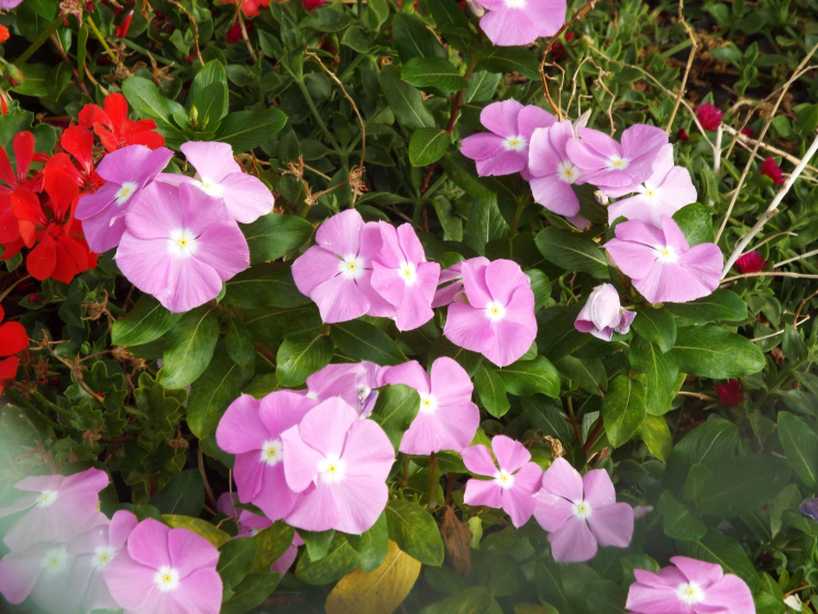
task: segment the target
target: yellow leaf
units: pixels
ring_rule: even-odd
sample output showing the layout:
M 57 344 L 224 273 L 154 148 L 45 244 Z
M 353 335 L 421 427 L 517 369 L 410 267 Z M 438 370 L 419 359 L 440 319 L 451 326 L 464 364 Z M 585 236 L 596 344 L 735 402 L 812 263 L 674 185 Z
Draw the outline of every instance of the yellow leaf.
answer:
M 326 614 L 389 614 L 395 611 L 404 600 L 414 585 L 419 575 L 421 567 L 420 562 L 399 549 L 395 542 L 390 540 L 388 553 L 380 566 L 370 572 L 359 570 L 353 571 L 341 579 L 329 594 L 326 603 Z
M 164 514 L 160 517 L 166 524 L 172 528 L 182 528 L 187 529 L 197 534 L 205 539 L 218 548 L 231 539 L 230 535 L 219 529 L 207 521 L 198 518 L 182 515 Z

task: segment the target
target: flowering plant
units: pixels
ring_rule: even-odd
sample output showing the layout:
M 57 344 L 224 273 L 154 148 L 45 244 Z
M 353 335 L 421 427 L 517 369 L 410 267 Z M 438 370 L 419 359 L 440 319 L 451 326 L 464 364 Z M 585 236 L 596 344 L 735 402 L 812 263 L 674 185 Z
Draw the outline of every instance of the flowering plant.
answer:
M 816 235 L 816 106 L 775 109 L 759 117 L 704 90 L 692 69 L 700 43 L 692 44 L 687 72 L 671 63 L 707 18 L 722 22 L 722 3 L 690 23 L 662 3 L 656 10 L 672 27 L 647 32 L 648 11 L 636 0 L 614 7 L 560 0 L 289 1 L 82 3 L 31 0 L 7 4 L 0 125 L 0 433 L 0 600 L 19 611 L 86 612 L 98 609 L 138 612 L 358 611 L 733 614 L 818 610 L 815 587 L 818 453 L 815 302 L 811 241 Z M 816 45 L 786 84 L 800 101 L 816 93 L 803 76 Z M 733 82 L 736 92 L 770 85 L 743 71 Z M 639 54 L 651 36 L 667 53 Z M 727 46 L 712 52 L 721 62 L 740 51 Z M 607 27 L 614 10 L 622 32 Z

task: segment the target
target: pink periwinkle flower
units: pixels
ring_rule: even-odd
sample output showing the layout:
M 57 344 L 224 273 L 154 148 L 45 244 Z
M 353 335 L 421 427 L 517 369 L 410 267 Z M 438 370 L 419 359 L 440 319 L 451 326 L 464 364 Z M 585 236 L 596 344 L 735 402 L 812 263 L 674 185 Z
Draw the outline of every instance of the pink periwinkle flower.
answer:
M 614 239 L 609 240 L 604 246 L 616 266 L 633 281 L 634 286 L 645 299 L 652 303 L 671 302 L 688 302 L 711 294 L 719 285 L 723 263 L 723 256 L 718 246 L 712 243 L 703 243 L 690 247 L 682 231 L 672 218 L 663 218 L 660 226 L 655 226 L 639 221 L 627 221 L 616 226 Z
M 565 22 L 566 10 L 566 0 L 478 0 L 478 4 L 482 6 L 486 11 L 480 20 L 480 27 L 493 44 L 500 46 L 512 46 L 529 45 L 541 37 L 550 37 L 557 33 Z
M 125 229 L 125 215 L 134 202 L 139 198 L 145 188 L 165 167 L 173 156 L 173 152 L 163 146 L 153 150 L 143 145 L 131 145 L 107 154 L 98 165 L 96 171 L 106 182 L 93 193 L 81 196 L 76 207 L 76 218 L 82 221 L 83 232 L 89 246 L 95 253 L 103 253 L 117 246 Z
M 273 521 L 286 517 L 295 505 L 297 494 L 289 489 L 284 478 L 282 432 L 296 424 L 317 403 L 303 395 L 292 391 L 280 390 L 271 393 L 259 400 L 245 393 L 232 402 L 221 419 L 216 431 L 216 442 L 221 449 L 236 456 L 233 471 L 239 499 L 242 503 L 253 503 Z
M 236 221 L 242 223 L 250 223 L 273 210 L 274 202 L 273 194 L 261 180 L 254 176 L 243 172 L 240 166 L 236 163 L 231 145 L 221 142 L 199 141 L 190 141 L 183 144 L 180 148 L 187 160 L 197 171 L 196 178 L 175 174 L 163 174 L 158 177 L 160 181 L 177 185 L 181 183 L 189 183 L 197 187 L 209 196 L 222 200 L 230 216 Z
M 318 531 L 333 529 L 352 534 L 361 534 L 371 528 L 385 508 L 388 497 L 386 479 L 395 460 L 394 450 L 386 434 L 378 424 L 369 419 L 362 419 L 354 409 L 340 398 L 335 397 L 322 402 L 307 413 L 299 424 L 282 433 L 284 474 L 289 488 L 299 494 L 294 508 L 284 521 L 299 529 Z
M 659 226 L 663 217 L 670 217 L 684 206 L 696 202 L 697 193 L 689 172 L 686 168 L 674 165 L 672 144 L 666 144 L 659 151 L 652 167 L 651 175 L 635 188 L 613 189 L 606 190 L 607 196 L 616 197 L 635 192 L 632 196 L 619 200 L 608 206 L 609 223 L 613 223 L 619 217 L 647 222 Z
M 99 493 L 110 484 L 108 476 L 104 471 L 92 468 L 72 475 L 46 475 L 25 478 L 15 484 L 15 489 L 26 492 L 8 506 L 0 508 L 0 517 L 25 512 L 6 533 L 4 541 L 11 550 L 24 550 L 39 542 L 66 543 L 73 537 L 92 526 L 99 514 Z
M 588 333 L 604 341 L 611 341 L 614 332 L 625 334 L 629 331 L 632 321 L 637 315 L 633 312 L 622 308 L 617 290 L 612 284 L 606 283 L 597 286 L 592 290 L 585 304 L 579 313 L 574 324 L 577 331 Z
M 581 172 L 580 183 L 588 183 L 604 189 L 636 187 L 651 175 L 652 165 L 662 146 L 668 143 L 668 136 L 661 128 L 643 124 L 637 124 L 628 128 L 623 132 L 620 143 L 603 132 L 589 128 L 581 128 L 577 130 L 577 136 L 567 143 L 566 150 L 570 160 Z
M 588 561 L 596 555 L 599 545 L 625 548 L 630 544 L 634 527 L 634 509 L 626 503 L 617 503 L 614 487 L 607 472 L 601 469 L 589 471 L 584 477 L 563 458 L 557 458 L 543 474 L 541 490 L 535 494 L 536 505 L 534 516 L 542 528 L 547 531 L 554 559 L 561 562 L 575 562 Z
M 126 546 L 104 571 L 104 577 L 111 594 L 118 605 L 131 614 L 154 614 L 160 612 L 168 614 L 215 614 L 220 612 L 223 588 L 221 579 L 216 569 L 219 552 L 212 544 L 192 531 L 182 528 L 171 529 L 157 520 L 148 518 L 139 523 L 132 531 L 128 537 Z
M 429 375 L 416 360 L 385 369 L 384 384 L 403 384 L 414 388 L 420 396 L 418 413 L 402 437 L 399 451 L 406 454 L 427 455 L 444 450 L 460 451 L 471 443 L 479 425 L 479 409 L 472 401 L 473 384 L 468 374 L 459 363 L 448 357 L 440 357 L 433 362 Z
M 625 609 L 631 614 L 755 614 L 756 610 L 750 589 L 744 581 L 737 576 L 724 573 L 720 565 L 714 564 L 683 556 L 675 556 L 670 559 L 672 564 L 656 573 L 641 569 L 634 569 L 635 582 L 630 585 Z
M 580 202 L 572 186 L 580 179 L 581 172 L 568 158 L 566 150 L 567 143 L 574 137 L 574 129 L 571 121 L 560 121 L 549 127 L 535 129 L 531 139 L 528 166 L 530 174 L 529 182 L 535 202 L 555 213 L 571 218 L 578 216 L 580 209 Z
M 426 261 L 424 249 L 412 226 L 406 222 L 397 228 L 385 222 L 371 222 L 364 226 L 362 237 L 362 257 L 372 266 L 371 287 L 379 300 L 372 298 L 369 315 L 393 318 L 400 331 L 411 330 L 423 325 L 433 317 L 432 302 L 440 274 L 440 264 Z
M 21 4 L 24 0 L 0 0 L 0 9 L 5 10 L 10 10 L 15 8 Z
M 502 367 L 513 363 L 526 353 L 536 338 L 537 324 L 534 312 L 534 297 L 529 278 L 514 261 L 503 259 L 491 261 L 482 257 L 462 261 L 457 268 L 463 280 L 441 290 L 447 297 L 453 299 L 449 305 L 443 334 L 456 345 L 482 354 L 493 363 Z M 447 275 L 441 279 L 449 280 L 452 275 Z
M 553 115 L 538 106 L 529 105 L 525 106 L 513 99 L 492 103 L 483 108 L 480 117 L 482 125 L 490 131 L 470 135 L 462 140 L 460 150 L 464 156 L 475 161 L 477 170 L 479 176 L 496 176 L 522 173 L 526 177 L 528 172 L 529 144 L 533 133 L 538 128 L 551 126 L 556 121 Z
M 471 473 L 492 479 L 468 479 L 464 495 L 464 504 L 475 506 L 485 506 L 504 510 L 510 517 L 513 525 L 518 528 L 524 525 L 531 517 L 535 507 L 534 494 L 539 487 L 542 471 L 537 463 L 531 462 L 531 454 L 521 443 L 503 435 L 497 435 L 491 439 L 492 454 L 485 445 L 480 444 L 464 449 L 461 454 L 466 467 Z
M 335 396 L 342 398 L 345 402 L 354 408 L 364 417 L 368 416 L 374 408 L 378 394 L 377 389 L 383 385 L 383 367 L 368 361 L 363 361 L 358 363 L 341 363 L 329 364 L 309 376 L 306 381 L 307 389 L 307 396 L 311 399 L 322 401 Z
M 367 262 L 362 253 L 361 237 L 365 222 L 356 209 L 348 209 L 325 220 L 316 231 L 316 243 L 293 262 L 292 273 L 295 284 L 300 292 L 309 297 L 317 304 L 323 321 L 327 323 L 337 323 L 355 319 L 364 315 L 369 311 L 373 292 L 370 286 L 372 272 L 371 263 Z
M 174 186 L 156 181 L 143 190 L 143 194 L 126 215 L 126 230 L 120 241 L 115 258 L 122 273 L 139 289 L 156 297 L 171 312 L 186 312 L 217 297 L 226 281 L 249 266 L 249 250 L 247 242 L 238 226 L 230 217 L 221 201 L 188 184 Z

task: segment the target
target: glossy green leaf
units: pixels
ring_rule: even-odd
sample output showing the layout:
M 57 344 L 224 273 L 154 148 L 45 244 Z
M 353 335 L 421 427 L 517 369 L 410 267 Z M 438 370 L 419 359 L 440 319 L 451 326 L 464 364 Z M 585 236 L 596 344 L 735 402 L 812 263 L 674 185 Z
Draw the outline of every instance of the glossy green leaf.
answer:
M 625 375 L 618 375 L 610 384 L 606 395 L 603 400 L 601 411 L 606 435 L 611 445 L 616 448 L 624 444 L 636 434 L 641 426 L 646 416 L 646 410 L 644 390 L 642 383 L 637 380 L 631 379 Z

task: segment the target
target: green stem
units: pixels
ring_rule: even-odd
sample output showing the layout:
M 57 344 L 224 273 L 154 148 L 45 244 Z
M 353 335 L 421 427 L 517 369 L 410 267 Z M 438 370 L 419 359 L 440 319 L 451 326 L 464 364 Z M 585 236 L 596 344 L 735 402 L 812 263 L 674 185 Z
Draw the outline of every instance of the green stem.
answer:
M 439 479 L 438 460 L 436 454 L 432 453 L 430 456 L 429 463 L 427 467 L 428 474 L 427 493 L 427 497 L 430 504 L 436 501 L 436 487 L 438 484 Z
M 343 152 L 338 142 L 328 128 L 315 104 L 313 99 L 303 79 L 296 79 L 295 82 L 302 94 L 316 122 L 332 145 L 335 151 L 343 157 Z
M 37 36 L 23 53 L 15 59 L 15 64 L 23 64 L 42 46 L 57 29 L 61 19 L 58 17 L 43 30 Z

